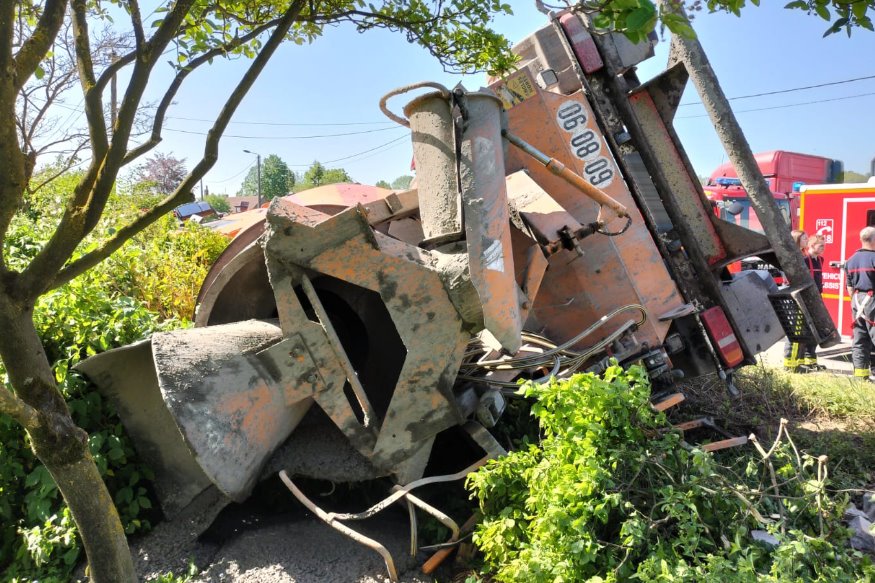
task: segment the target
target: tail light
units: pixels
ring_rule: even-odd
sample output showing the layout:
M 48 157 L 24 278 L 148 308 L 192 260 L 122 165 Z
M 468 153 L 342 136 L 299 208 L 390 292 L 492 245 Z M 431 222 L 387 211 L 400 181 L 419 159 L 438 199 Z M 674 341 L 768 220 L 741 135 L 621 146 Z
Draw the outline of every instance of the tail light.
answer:
M 743 351 L 722 309 L 716 306 L 701 312 L 701 318 L 712 342 L 723 363 L 728 367 L 733 368 L 740 364 L 744 359 Z

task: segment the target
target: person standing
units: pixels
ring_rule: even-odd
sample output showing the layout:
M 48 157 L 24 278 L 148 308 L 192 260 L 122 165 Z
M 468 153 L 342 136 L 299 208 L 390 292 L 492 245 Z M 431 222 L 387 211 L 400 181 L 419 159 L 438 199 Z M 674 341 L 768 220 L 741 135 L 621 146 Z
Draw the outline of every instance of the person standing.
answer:
M 794 373 L 799 372 L 808 372 L 802 370 L 803 354 L 803 348 L 800 343 L 787 340 L 784 346 L 784 367 L 785 371 Z M 803 230 L 792 230 L 791 236 L 805 259 L 807 256 L 808 236 Z
M 824 238 L 818 235 L 814 235 L 808 239 L 807 248 L 807 254 L 803 257 L 819 293 L 823 293 L 823 279 L 822 275 L 823 267 L 823 254 L 825 245 Z M 817 363 L 817 358 L 816 353 L 817 345 L 816 341 L 804 344 L 801 365 L 805 372 L 811 372 L 825 369 L 825 367 Z
M 875 227 L 866 227 L 860 231 L 861 248 L 854 253 L 845 265 L 847 290 L 851 299 L 852 315 L 854 319 L 852 330 L 852 358 L 854 369 L 854 377 L 862 379 L 875 380 L 870 372 L 871 354 L 875 340 L 875 302 L 872 297 L 875 292 Z

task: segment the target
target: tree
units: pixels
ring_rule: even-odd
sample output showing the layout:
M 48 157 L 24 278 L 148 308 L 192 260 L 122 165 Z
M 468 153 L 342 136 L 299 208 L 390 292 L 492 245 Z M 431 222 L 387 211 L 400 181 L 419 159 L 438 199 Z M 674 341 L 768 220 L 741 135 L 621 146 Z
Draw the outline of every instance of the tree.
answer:
M 207 194 L 204 198 L 216 212 L 227 213 L 231 211 L 230 205 L 227 196 L 212 194 Z
M 327 168 L 318 161 L 314 161 L 314 163 L 305 171 L 301 180 L 295 187 L 295 192 L 299 192 L 308 189 L 328 184 L 352 182 L 354 181 L 344 169 L 333 169 Z
M 68 170 L 77 163 L 89 144 L 87 132 L 80 126 L 70 122 L 70 104 L 66 98 L 79 81 L 76 60 L 76 52 L 71 22 L 68 18 L 63 23 L 52 43 L 51 49 L 30 78 L 19 90 L 16 102 L 16 121 L 21 147 L 27 158 L 28 163 L 25 169 L 29 193 L 33 193 Z M 115 33 L 108 27 L 104 26 L 92 35 L 91 56 L 94 66 L 103 68 L 109 65 L 117 53 L 125 53 L 131 49 L 132 39 Z M 34 23 L 23 18 L 14 33 L 14 44 L 20 44 L 35 32 Z M 37 158 L 54 157 L 51 172 L 40 172 L 39 180 L 31 182 Z
M 633 42 L 641 42 L 660 23 L 674 33 L 690 38 L 696 36 L 684 11 L 694 13 L 706 8 L 711 11 L 722 11 L 741 16 L 741 11 L 748 3 L 744 0 L 668 0 L 662 3 L 649 0 L 581 0 L 573 6 L 578 12 L 593 13 L 593 24 L 600 28 L 622 32 Z M 809 14 L 818 16 L 828 23 L 824 36 L 845 30 L 849 37 L 854 29 L 861 28 L 871 31 L 875 30 L 869 15 L 869 10 L 875 10 L 875 0 L 793 0 L 784 6 L 788 9 L 805 11 Z M 751 4 L 759 6 L 759 0 L 751 0 Z M 544 7 L 540 0 L 535 0 L 539 7 Z
M 378 181 L 376 185 L 378 187 L 396 190 L 408 190 L 413 179 L 413 177 L 408 175 L 403 175 L 398 177 L 390 183 L 384 180 Z
M 72 420 L 32 320 L 36 300 L 100 263 L 127 241 L 181 203 L 192 200 L 192 189 L 217 162 L 219 142 L 235 110 L 283 41 L 306 42 L 316 40 L 326 25 L 349 21 L 363 31 L 380 27 L 404 32 L 410 41 L 424 46 L 449 69 L 506 71 L 512 63 L 507 40 L 487 28 L 494 12 L 510 12 L 507 6 L 470 0 L 451 0 L 439 3 L 385 1 L 366 5 L 349 2 L 306 2 L 302 0 L 271 0 L 260 2 L 169 0 L 150 4 L 148 14 L 141 12 L 139 0 L 119 0 L 124 17 L 113 13 L 114 28 L 129 27 L 133 48 L 106 63 L 96 57 L 97 28 L 110 19 L 99 3 L 82 0 L 27 0 L 0 3 L 0 238 L 5 242 L 0 267 L 0 354 L 12 390 L 0 389 L 0 411 L 22 425 L 28 433 L 32 449 L 50 472 L 72 513 L 88 557 L 91 577 L 97 582 L 125 582 L 137 579 L 119 517 L 89 450 L 87 436 Z M 45 64 L 65 27 L 69 27 L 87 138 L 81 151 L 87 163 L 54 231 L 30 261 L 15 269 L 6 260 L 8 227 L 21 206 L 39 152 L 28 146 L 17 121 L 22 88 L 46 75 Z M 102 240 L 87 240 L 100 223 L 121 170 L 153 150 L 161 141 L 165 119 L 181 86 L 215 58 L 243 56 L 251 59 L 239 82 L 230 84 L 222 106 L 204 142 L 204 153 L 184 178 L 166 197 Z M 145 106 L 144 95 L 156 69 L 166 64 L 169 52 L 175 57 L 175 69 L 159 100 L 147 133 L 137 140 L 137 113 Z M 117 75 L 124 81 L 116 114 L 107 122 L 107 96 Z M 34 117 L 20 117 L 25 133 L 35 125 Z
M 149 158 L 135 170 L 135 179 L 158 194 L 167 195 L 173 193 L 176 189 L 185 179 L 188 172 L 184 164 L 185 159 L 180 160 L 171 155 L 167 155 L 159 152 Z
M 294 190 L 296 179 L 295 175 L 288 166 L 279 156 L 271 154 L 262 161 L 261 174 L 261 194 L 264 200 L 271 200 L 277 197 L 285 196 Z M 241 195 L 255 196 L 258 192 L 258 167 L 251 167 L 241 186 Z
M 402 175 L 394 180 L 391 184 L 391 188 L 397 190 L 406 190 L 410 188 L 410 185 L 414 177 L 407 175 Z
M 841 182 L 846 183 L 866 183 L 869 177 L 868 175 L 851 171 L 844 171 L 842 174 Z

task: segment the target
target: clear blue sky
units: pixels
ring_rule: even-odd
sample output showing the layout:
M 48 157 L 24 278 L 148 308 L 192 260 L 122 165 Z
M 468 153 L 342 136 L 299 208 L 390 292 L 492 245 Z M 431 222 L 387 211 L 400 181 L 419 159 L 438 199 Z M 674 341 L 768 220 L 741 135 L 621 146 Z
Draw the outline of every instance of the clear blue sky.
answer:
M 337 26 L 309 46 L 287 45 L 280 49 L 238 111 L 221 143 L 219 162 L 203 181 L 212 193 L 234 194 L 255 158 L 242 150 L 278 155 L 298 172 L 317 159 L 330 167 L 344 167 L 357 182 L 372 183 L 410 173 L 411 148 L 406 130 L 388 121 L 377 108 L 380 97 L 393 88 L 421 80 L 435 80 L 451 86 L 461 80 L 471 90 L 483 85 L 485 77 L 449 75 L 422 49 L 406 42 L 402 35 L 379 30 L 360 35 L 350 26 Z M 732 97 L 875 76 L 875 33 L 857 29 L 850 39 L 843 33 L 821 38 L 827 23 L 816 16 L 766 5 L 744 9 L 741 19 L 727 14 L 698 14 L 693 24 L 727 95 Z M 843 159 L 846 169 L 867 173 L 875 151 L 875 78 L 861 81 L 732 102 L 753 151 L 784 149 Z M 160 150 L 194 163 L 202 153 L 203 136 L 211 121 L 241 73 L 243 62 L 219 62 L 196 73 L 178 96 L 169 114 Z M 705 176 L 726 157 L 694 90 L 688 86 L 675 126 L 698 173 Z M 529 1 L 511 1 L 516 15 L 499 19 L 495 28 L 515 42 L 548 22 Z M 644 81 L 664 69 L 668 47 L 667 37 L 658 45 L 656 57 L 642 64 L 638 73 Z M 408 100 L 397 97 L 392 103 L 396 112 Z M 362 133 L 319 138 L 302 137 L 352 133 Z M 365 125 L 299 125 L 295 124 L 361 124 Z

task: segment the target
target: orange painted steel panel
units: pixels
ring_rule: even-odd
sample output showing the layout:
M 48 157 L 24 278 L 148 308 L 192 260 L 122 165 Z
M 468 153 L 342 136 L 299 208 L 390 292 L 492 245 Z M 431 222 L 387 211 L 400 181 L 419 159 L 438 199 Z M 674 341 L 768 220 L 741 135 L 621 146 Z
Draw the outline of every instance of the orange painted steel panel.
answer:
M 540 150 L 549 153 L 627 207 L 632 217 L 632 227 L 618 238 L 597 234 L 580 242 L 585 254 L 582 258 L 567 250 L 553 255 L 532 313 L 546 329 L 547 334 L 559 341 L 567 340 L 614 308 L 628 304 L 641 303 L 646 307 L 650 317 L 637 336 L 653 345 L 662 344 L 670 322 L 658 322 L 658 316 L 681 306 L 684 302 L 671 277 L 597 126 L 593 112 L 582 93 L 578 92 L 567 96 L 538 90 L 535 95 L 513 105 L 509 112 L 509 129 Z M 549 170 L 531 163 L 531 158 L 511 148 L 508 152 L 507 173 L 526 168 L 532 178 L 580 223 L 584 224 L 596 221 L 599 207 Z M 600 331 L 601 338 L 618 328 L 613 322 Z M 613 221 L 607 228 L 616 230 L 623 221 Z

